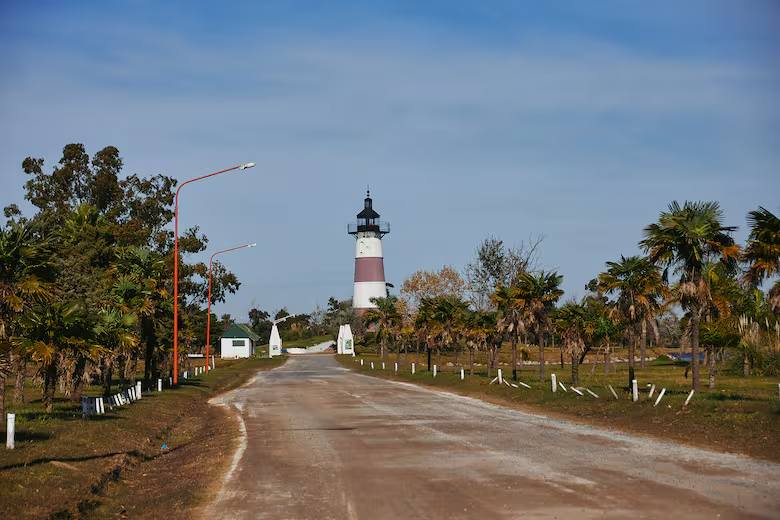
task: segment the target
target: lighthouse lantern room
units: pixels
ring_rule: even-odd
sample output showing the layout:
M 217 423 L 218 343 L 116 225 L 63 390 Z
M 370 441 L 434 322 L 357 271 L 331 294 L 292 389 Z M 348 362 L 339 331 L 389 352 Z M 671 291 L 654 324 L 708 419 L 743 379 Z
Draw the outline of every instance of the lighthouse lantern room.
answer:
M 383 259 L 382 237 L 390 232 L 389 222 L 379 221 L 380 215 L 373 208 L 369 190 L 367 191 L 363 209 L 357 215 L 357 223 L 348 225 L 348 233 L 356 238 L 353 301 L 353 309 L 358 312 L 377 307 L 370 299 L 387 297 Z

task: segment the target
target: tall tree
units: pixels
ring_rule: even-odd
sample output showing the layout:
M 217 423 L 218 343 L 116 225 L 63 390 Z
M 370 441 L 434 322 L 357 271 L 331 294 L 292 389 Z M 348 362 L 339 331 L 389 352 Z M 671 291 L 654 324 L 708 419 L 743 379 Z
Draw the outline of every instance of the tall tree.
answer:
M 539 351 L 540 381 L 545 381 L 545 363 L 544 352 L 546 335 L 549 331 L 550 324 L 549 319 L 550 312 L 555 308 L 555 304 L 564 293 L 560 287 L 563 277 L 556 272 L 540 271 L 534 274 L 525 272 L 518 276 L 515 284 L 520 296 L 525 302 L 524 317 L 527 328 L 532 330 L 537 340 Z
M 666 292 L 666 287 L 661 273 L 653 263 L 646 258 L 635 256 L 625 257 L 621 256 L 619 262 L 606 262 L 607 270 L 599 274 L 596 283 L 597 290 L 602 294 L 612 295 L 616 297 L 615 308 L 619 311 L 621 318 L 627 326 L 629 347 L 629 367 L 628 386 L 635 377 L 636 338 L 640 338 L 641 345 L 646 344 L 646 323 L 657 311 Z M 641 332 L 637 335 L 636 326 L 641 326 Z
M 387 340 L 395 334 L 395 330 L 400 323 L 401 317 L 397 307 L 397 298 L 393 296 L 389 296 L 384 298 L 379 298 L 375 297 L 370 300 L 376 307 L 368 309 L 363 316 L 364 321 L 373 327 L 379 340 L 380 354 L 380 358 L 384 361 L 387 347 Z
M 723 225 L 722 210 L 717 202 L 694 202 L 686 201 L 682 206 L 675 201 L 669 205 L 668 210 L 661 213 L 658 222 L 648 225 L 644 231 L 644 238 L 640 243 L 652 262 L 664 267 L 664 279 L 668 278 L 669 269 L 679 276 L 678 291 L 680 304 L 690 312 L 691 349 L 692 359 L 692 389 L 699 389 L 699 331 L 702 315 L 709 293 L 709 285 L 703 274 L 703 267 L 708 261 L 717 260 L 724 262 L 734 262 L 739 254 L 739 248 L 730 235 L 737 227 Z
M 39 238 L 29 223 L 12 223 L 0 228 L 0 417 L 5 417 L 5 392 L 6 380 L 12 371 L 11 353 L 14 349 L 14 343 L 11 338 L 20 333 L 18 323 L 21 316 L 30 310 L 32 306 L 50 298 L 51 294 L 50 280 L 53 273 L 51 266 L 51 253 L 48 242 Z M 25 370 L 24 361 L 27 353 L 19 351 L 17 370 Z
M 580 357 L 585 348 L 585 308 L 583 304 L 575 301 L 570 301 L 555 310 L 553 317 L 553 322 L 556 329 L 561 338 L 562 344 L 562 348 L 568 352 L 571 362 L 571 385 L 575 386 L 579 384 L 579 371 Z
M 478 310 L 489 310 L 493 304 L 491 298 L 499 285 L 510 285 L 522 273 L 536 271 L 538 250 L 544 237 L 531 237 L 528 242 L 521 242 L 518 247 L 508 247 L 499 239 L 491 235 L 481 242 L 475 253 L 475 258 L 465 267 L 466 287 L 471 298 L 471 302 Z
M 757 286 L 767 278 L 780 274 L 780 219 L 767 209 L 760 207 L 756 210 L 749 212 L 748 217 L 750 232 L 744 254 L 744 259 L 749 265 L 745 278 L 752 284 Z M 770 302 L 775 310 L 780 310 L 780 280 L 777 280 L 769 292 Z
M 26 313 L 22 322 L 23 334 L 17 341 L 20 347 L 30 352 L 33 360 L 38 363 L 40 375 L 43 381 L 43 402 L 46 412 L 50 413 L 53 409 L 54 395 L 61 371 L 63 359 L 72 359 L 74 354 L 96 358 L 100 350 L 89 341 L 90 336 L 83 306 L 78 304 L 56 302 L 38 304 Z

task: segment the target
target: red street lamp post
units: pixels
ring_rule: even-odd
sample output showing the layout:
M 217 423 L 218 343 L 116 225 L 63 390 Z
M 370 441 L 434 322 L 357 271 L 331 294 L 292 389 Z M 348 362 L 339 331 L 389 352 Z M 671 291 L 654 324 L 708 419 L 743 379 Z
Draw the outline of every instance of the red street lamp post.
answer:
M 205 370 L 208 374 L 210 365 L 209 359 L 210 347 L 210 312 L 211 300 L 212 278 L 212 273 L 213 261 L 216 256 L 225 253 L 245 248 L 255 247 L 257 243 L 250 243 L 215 252 L 211 255 L 209 263 L 208 295 L 207 312 L 207 319 L 205 343 L 205 354 L 206 366 Z
M 178 284 L 178 267 L 179 263 L 178 244 L 178 228 L 179 200 L 179 192 L 185 185 L 224 173 L 239 169 L 243 170 L 254 167 L 255 163 L 250 162 L 225 169 L 187 180 L 178 186 L 175 196 L 174 223 L 174 294 L 173 343 L 173 383 L 178 385 Z

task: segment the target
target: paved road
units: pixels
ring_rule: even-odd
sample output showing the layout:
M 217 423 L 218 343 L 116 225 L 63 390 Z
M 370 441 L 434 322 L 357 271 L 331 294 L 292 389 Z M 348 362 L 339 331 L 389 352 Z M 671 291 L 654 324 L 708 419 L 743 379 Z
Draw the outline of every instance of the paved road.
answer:
M 205 512 L 208 518 L 332 519 L 469 518 L 747 518 L 780 516 L 780 465 L 664 443 L 506 409 L 459 396 L 356 374 L 340 367 L 330 355 L 292 357 L 282 368 L 258 374 L 248 385 L 222 396 L 219 402 L 237 408 L 245 428 L 245 442 L 216 502 Z

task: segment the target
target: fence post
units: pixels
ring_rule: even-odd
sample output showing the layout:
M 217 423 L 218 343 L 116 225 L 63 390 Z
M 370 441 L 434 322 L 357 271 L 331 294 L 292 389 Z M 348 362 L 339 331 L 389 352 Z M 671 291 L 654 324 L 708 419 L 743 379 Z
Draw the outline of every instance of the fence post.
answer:
M 687 407 L 694 394 L 695 390 L 692 389 L 689 394 L 683 406 L 683 407 Z
M 634 402 L 638 401 L 638 389 L 637 380 L 633 378 L 632 383 L 632 401 Z
M 417 364 L 413 362 L 411 365 L 411 372 L 413 376 L 415 373 L 416 365 Z
M 157 391 L 160 392 L 162 391 L 162 379 L 160 378 L 158 378 L 157 383 Z
M 462 366 L 460 369 L 460 379 L 463 381 L 465 378 L 464 368 Z
M 370 363 L 370 369 L 373 370 L 374 368 L 374 363 L 372 360 Z
M 7 413 L 7 425 L 6 432 L 7 430 L 6 449 L 15 449 L 15 414 L 11 413 Z
M 136 389 L 137 399 L 139 399 L 140 400 L 142 396 L 142 386 L 140 381 L 137 381 L 136 384 Z
M 396 361 L 394 364 L 394 370 L 396 374 L 398 371 L 398 364 Z
M 503 383 L 502 370 L 503 369 L 499 368 L 497 370 L 497 376 L 499 385 Z
M 437 365 L 434 364 L 433 367 L 433 377 L 435 378 L 437 374 Z
M 556 374 L 553 373 L 551 376 L 551 388 L 553 393 L 556 393 L 557 391 L 557 378 Z

